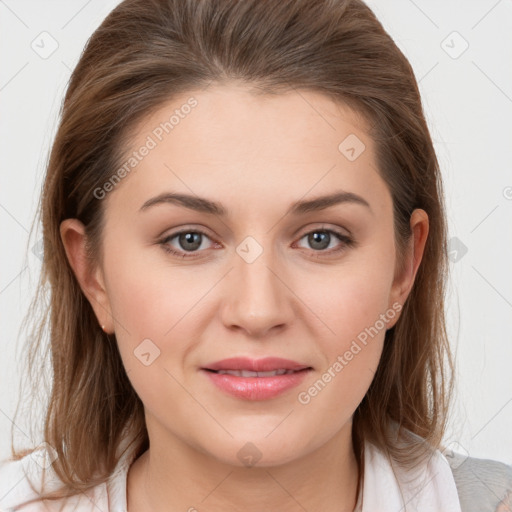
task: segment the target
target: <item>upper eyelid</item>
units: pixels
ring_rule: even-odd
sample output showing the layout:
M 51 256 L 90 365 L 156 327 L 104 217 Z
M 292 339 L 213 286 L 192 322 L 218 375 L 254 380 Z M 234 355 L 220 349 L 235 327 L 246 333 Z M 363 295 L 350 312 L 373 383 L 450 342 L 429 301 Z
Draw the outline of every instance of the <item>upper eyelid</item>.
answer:
M 319 231 L 326 231 L 345 236 L 352 237 L 352 233 L 346 228 L 342 227 L 335 228 L 326 226 L 324 222 L 321 226 L 310 228 L 302 232 L 301 238 L 302 237 L 312 232 Z M 211 238 L 215 238 L 216 235 L 210 235 L 208 228 L 198 227 L 186 227 L 182 228 L 179 228 L 178 231 L 167 234 L 163 233 L 164 234 L 158 236 L 159 239 L 165 239 L 176 236 L 183 233 L 193 232 L 197 232 L 205 235 Z M 338 233 L 336 229 L 341 229 L 347 231 L 347 233 Z M 295 230 L 295 237 L 302 229 L 300 230 Z

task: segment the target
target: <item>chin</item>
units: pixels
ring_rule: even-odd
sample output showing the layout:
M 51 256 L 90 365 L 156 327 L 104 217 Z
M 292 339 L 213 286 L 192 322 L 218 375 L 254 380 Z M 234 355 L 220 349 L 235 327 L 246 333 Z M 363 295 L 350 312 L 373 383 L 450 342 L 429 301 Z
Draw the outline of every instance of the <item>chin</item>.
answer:
M 306 449 L 299 446 L 299 443 L 289 436 L 277 436 L 275 431 L 268 437 L 266 437 L 271 430 L 266 430 L 260 435 L 237 436 L 236 440 L 230 440 L 227 444 L 226 449 L 212 455 L 219 460 L 232 466 L 251 468 L 275 467 L 289 463 L 301 457 Z M 275 435 L 274 439 L 269 438 Z

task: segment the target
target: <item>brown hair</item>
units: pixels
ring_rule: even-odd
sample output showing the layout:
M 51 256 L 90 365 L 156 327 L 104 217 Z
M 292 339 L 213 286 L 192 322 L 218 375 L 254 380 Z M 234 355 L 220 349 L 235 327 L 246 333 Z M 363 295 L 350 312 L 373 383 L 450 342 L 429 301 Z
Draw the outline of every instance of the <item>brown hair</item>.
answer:
M 444 298 L 447 269 L 446 228 L 440 170 L 422 108 L 418 87 L 410 64 L 366 4 L 359 0 L 126 0 L 118 5 L 91 36 L 71 77 L 62 107 L 60 123 L 50 154 L 40 208 L 44 239 L 44 259 L 36 302 L 44 300 L 44 289 L 49 283 L 50 299 L 43 318 L 35 327 L 29 361 L 30 371 L 37 377 L 47 331 L 53 378 L 44 427 L 44 438 L 59 454 L 52 466 L 70 493 L 78 493 L 106 480 L 117 464 L 119 443 L 125 434 L 131 438 L 139 455 L 149 447 L 142 404 L 125 373 L 114 335 L 106 335 L 100 328 L 92 308 L 82 292 L 65 255 L 58 227 L 65 218 L 77 218 L 86 225 L 91 263 L 101 262 L 101 241 L 104 201 L 99 201 L 92 192 L 106 182 L 121 163 L 133 130 L 142 120 L 177 95 L 212 84 L 241 81 L 259 94 L 277 94 L 295 89 L 320 92 L 352 108 L 368 121 L 377 152 L 378 168 L 392 195 L 398 270 L 402 265 L 404 249 L 411 235 L 409 220 L 414 208 L 423 208 L 429 216 L 429 235 L 416 279 L 397 324 L 387 331 L 381 361 L 370 388 L 355 413 L 353 424 L 354 449 L 361 468 L 363 463 L 363 441 L 368 440 L 402 464 L 414 464 L 428 449 L 439 447 L 445 430 L 450 390 L 452 363 L 445 326 Z M 389 428 L 392 423 L 417 435 L 403 450 Z M 23 456 L 12 445 L 15 458 Z

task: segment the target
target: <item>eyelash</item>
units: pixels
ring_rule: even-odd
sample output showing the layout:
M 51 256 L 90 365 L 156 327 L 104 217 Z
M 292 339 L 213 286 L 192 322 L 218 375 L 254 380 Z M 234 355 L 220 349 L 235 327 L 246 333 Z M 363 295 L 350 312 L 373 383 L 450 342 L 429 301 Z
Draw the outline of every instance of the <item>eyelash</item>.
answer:
M 312 233 L 328 233 L 333 234 L 342 243 L 341 246 L 335 249 L 327 250 L 313 251 L 313 253 L 320 253 L 314 256 L 317 258 L 328 257 L 343 251 L 356 245 L 356 242 L 352 238 L 333 229 L 324 229 L 318 228 L 303 234 L 299 240 Z M 208 234 L 198 229 L 184 229 L 182 230 L 167 236 L 158 242 L 166 252 L 178 257 L 185 258 L 195 258 L 197 253 L 202 251 L 194 251 L 189 253 L 177 251 L 169 246 L 170 241 L 180 235 L 186 233 L 193 233 L 200 234 L 208 238 L 210 238 Z

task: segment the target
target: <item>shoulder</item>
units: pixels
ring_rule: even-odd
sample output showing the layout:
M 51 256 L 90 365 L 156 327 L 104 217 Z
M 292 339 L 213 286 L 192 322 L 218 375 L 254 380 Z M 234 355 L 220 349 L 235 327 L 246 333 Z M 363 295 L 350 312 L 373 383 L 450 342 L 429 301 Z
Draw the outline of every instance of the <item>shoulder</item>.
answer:
M 108 504 L 105 508 L 105 492 L 104 485 L 96 487 L 85 493 L 80 493 L 74 496 L 52 500 L 41 500 L 41 491 L 47 492 L 54 491 L 63 487 L 62 483 L 56 476 L 51 467 L 51 463 L 46 448 L 42 447 L 17 460 L 6 460 L 0 461 L 0 512 L 52 512 L 72 510 L 76 512 L 88 512 L 97 511 L 98 504 L 102 504 L 101 511 L 108 512 Z
M 471 457 L 448 450 L 444 454 L 451 468 L 459 496 L 462 512 L 507 512 L 512 510 L 512 466 L 498 461 Z

